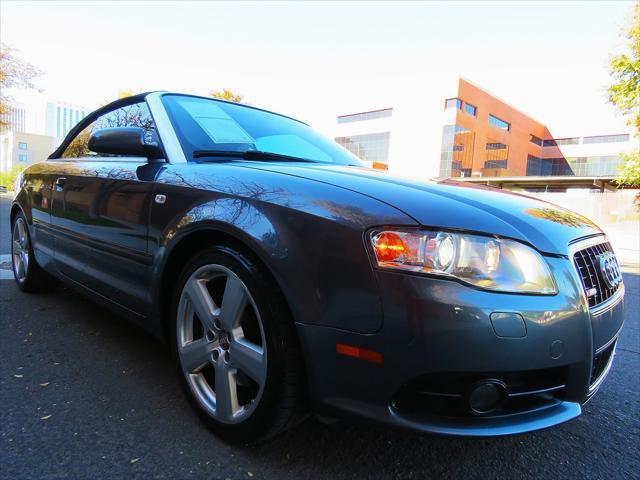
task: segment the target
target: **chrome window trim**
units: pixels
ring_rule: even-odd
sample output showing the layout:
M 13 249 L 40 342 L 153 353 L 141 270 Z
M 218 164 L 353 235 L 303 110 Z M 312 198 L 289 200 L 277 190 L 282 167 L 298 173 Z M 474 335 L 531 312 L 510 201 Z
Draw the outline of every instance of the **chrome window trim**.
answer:
M 150 163 L 146 157 L 102 156 L 85 156 L 83 157 L 66 157 L 52 158 L 45 160 L 48 162 L 93 162 L 100 163 L 104 162 L 125 163 L 133 163 L 141 165 L 148 163 Z
M 146 96 L 146 100 L 156 125 L 157 130 L 166 154 L 169 163 L 186 163 L 187 159 L 181 146 L 178 138 L 174 130 L 168 115 L 162 102 L 162 96 L 167 92 L 154 92 Z

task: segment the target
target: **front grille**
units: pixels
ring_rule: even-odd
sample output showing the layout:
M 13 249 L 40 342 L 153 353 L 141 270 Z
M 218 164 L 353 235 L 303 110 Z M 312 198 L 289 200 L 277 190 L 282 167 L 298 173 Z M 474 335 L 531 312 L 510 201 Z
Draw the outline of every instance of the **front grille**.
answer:
M 614 287 L 609 287 L 604 278 L 599 265 L 598 255 L 608 252 L 613 252 L 612 248 L 609 242 L 605 242 L 577 251 L 574 255 L 574 262 L 582 281 L 585 292 L 595 291 L 595 294 L 588 295 L 588 299 L 589 307 L 594 307 L 604 302 L 612 296 L 621 287 L 622 283 L 620 283 Z
M 590 381 L 590 386 L 596 383 L 602 375 L 606 369 L 609 363 L 615 348 L 615 342 L 599 353 L 596 354 L 593 360 L 591 376 Z

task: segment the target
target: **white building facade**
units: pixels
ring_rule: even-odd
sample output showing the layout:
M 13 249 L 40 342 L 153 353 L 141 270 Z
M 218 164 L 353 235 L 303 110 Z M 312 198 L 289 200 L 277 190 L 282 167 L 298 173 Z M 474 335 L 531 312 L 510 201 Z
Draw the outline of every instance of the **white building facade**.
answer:
M 49 136 L 60 138 L 64 138 L 75 125 L 92 111 L 90 108 L 73 104 L 57 101 L 59 102 L 47 102 L 46 106 L 45 121 L 45 134 Z
M 8 130 L 23 132 L 26 130 L 26 115 L 25 106 L 23 103 L 15 102 L 11 102 L 8 106 L 8 111 L 6 116 L 4 120 L 8 122 L 9 124 Z
M 7 172 L 17 167 L 25 167 L 33 163 L 43 161 L 56 149 L 59 144 L 59 139 L 49 136 L 23 132 L 12 131 L 0 132 L 0 171 Z

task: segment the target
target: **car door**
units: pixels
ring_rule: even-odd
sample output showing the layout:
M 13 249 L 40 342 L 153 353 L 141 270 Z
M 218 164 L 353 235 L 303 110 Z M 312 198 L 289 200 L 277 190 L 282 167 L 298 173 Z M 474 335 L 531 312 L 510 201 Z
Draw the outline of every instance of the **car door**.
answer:
M 79 131 L 57 159 L 49 159 L 57 164 L 57 176 L 53 181 L 51 223 L 56 235 L 54 261 L 60 273 L 87 288 L 137 313 L 146 315 L 148 303 L 146 297 L 152 257 L 148 254 L 148 220 L 153 181 L 159 166 L 142 157 L 128 157 L 98 154 L 89 150 L 88 141 L 93 131 L 104 128 L 136 126 L 145 129 L 145 135 L 156 136 L 155 125 L 145 101 L 141 101 L 106 112 Z
M 33 250 L 38 264 L 47 270 L 52 270 L 55 237 L 51 234 L 50 223 L 50 208 L 53 179 L 56 173 L 55 167 L 47 162 L 41 162 L 31 166 L 28 171 L 23 174 L 22 186 L 24 193 L 24 197 L 15 199 L 24 203 L 31 215 L 31 226 L 30 233 Z

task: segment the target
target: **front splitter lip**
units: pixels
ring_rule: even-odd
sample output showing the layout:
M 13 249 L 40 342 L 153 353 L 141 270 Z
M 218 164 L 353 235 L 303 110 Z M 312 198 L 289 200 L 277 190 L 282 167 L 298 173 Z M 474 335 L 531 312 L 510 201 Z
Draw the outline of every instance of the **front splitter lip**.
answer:
M 517 414 L 483 418 L 479 417 L 467 418 L 413 416 L 399 413 L 389 406 L 389 421 L 399 427 L 436 435 L 463 437 L 492 437 L 523 434 L 555 426 L 578 417 L 582 412 L 581 404 L 574 402 L 565 401 L 552 406 L 533 411 Z

